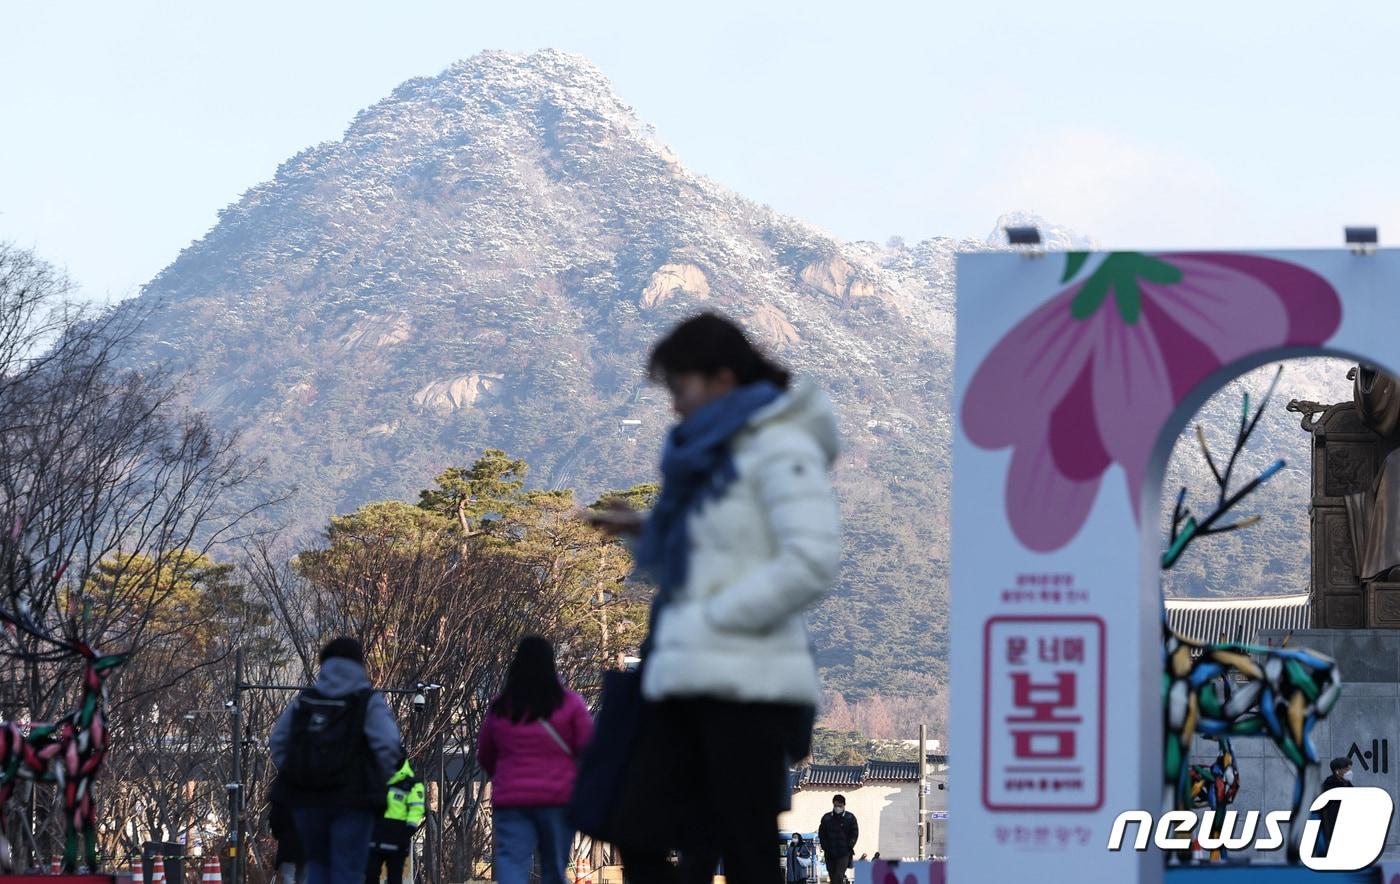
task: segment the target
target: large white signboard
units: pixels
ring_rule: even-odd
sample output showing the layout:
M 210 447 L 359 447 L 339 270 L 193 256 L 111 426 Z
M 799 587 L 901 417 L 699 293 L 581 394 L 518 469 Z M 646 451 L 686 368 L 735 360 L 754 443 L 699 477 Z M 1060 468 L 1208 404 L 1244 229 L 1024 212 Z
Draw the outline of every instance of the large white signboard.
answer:
M 952 746 L 958 761 L 950 768 L 949 872 L 954 882 L 1158 882 L 1162 873 L 1162 853 L 1106 850 L 1113 819 L 1125 809 L 1163 810 L 1161 597 L 1159 588 L 1161 477 L 1177 434 L 1207 397 L 1238 374 L 1277 358 L 1328 353 L 1400 370 L 1400 253 L 1386 250 L 1364 255 L 1347 252 L 976 254 L 959 258 L 952 545 Z

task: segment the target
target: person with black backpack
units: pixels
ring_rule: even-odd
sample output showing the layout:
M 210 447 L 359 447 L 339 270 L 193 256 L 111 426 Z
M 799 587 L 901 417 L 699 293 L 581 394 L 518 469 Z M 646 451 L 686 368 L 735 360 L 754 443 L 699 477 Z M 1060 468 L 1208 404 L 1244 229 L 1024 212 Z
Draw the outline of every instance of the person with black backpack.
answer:
M 315 685 L 299 693 L 280 716 L 269 738 L 269 751 L 278 771 L 270 797 L 290 807 L 305 851 L 308 884 L 363 884 L 375 820 L 385 809 L 388 781 L 403 761 L 399 729 L 382 694 L 371 689 L 360 643 L 351 637 L 339 637 L 327 644 L 320 654 L 320 666 Z

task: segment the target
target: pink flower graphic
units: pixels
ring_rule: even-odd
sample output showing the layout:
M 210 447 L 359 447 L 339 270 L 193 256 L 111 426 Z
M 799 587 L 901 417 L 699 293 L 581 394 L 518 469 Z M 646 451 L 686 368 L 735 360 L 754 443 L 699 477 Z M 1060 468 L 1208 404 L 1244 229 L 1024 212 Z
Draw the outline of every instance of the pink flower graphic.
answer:
M 1173 253 L 1151 255 L 1125 252 L 1108 254 L 1094 272 L 1054 296 L 999 341 L 975 372 L 963 402 L 962 427 L 973 444 L 985 449 L 1014 448 L 1004 499 L 1012 529 L 1024 546 L 1039 551 L 1057 550 L 1075 537 L 1088 516 L 1105 470 L 1115 461 L 1125 470 L 1134 513 L 1156 436 L 1176 405 L 1204 378 L 1227 363 L 1267 348 L 1323 344 L 1340 324 L 1341 304 L 1333 287 L 1316 273 L 1288 262 L 1245 254 Z M 1087 262 L 1088 253 L 1070 253 L 1063 281 L 1069 282 Z
M 946 878 L 946 864 L 939 862 L 911 862 L 902 864 L 897 861 L 877 860 L 871 863 L 869 884 L 941 884 Z M 856 884 L 867 884 L 866 880 L 857 878 Z
M 907 875 L 902 881 L 899 876 L 898 864 L 884 861 L 874 861 L 872 868 L 871 881 L 875 884 L 918 884 L 914 875 Z

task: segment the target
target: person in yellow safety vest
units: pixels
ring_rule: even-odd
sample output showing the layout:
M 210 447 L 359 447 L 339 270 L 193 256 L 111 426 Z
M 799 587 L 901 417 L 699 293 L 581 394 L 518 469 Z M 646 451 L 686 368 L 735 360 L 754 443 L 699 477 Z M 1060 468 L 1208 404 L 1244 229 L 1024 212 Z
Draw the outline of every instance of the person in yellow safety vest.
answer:
M 386 808 L 383 815 L 377 820 L 370 846 L 369 866 L 366 872 L 366 884 L 379 884 L 381 869 L 386 869 L 385 881 L 389 884 L 402 884 L 405 863 L 414 833 L 422 823 L 425 811 L 424 785 L 405 758 L 402 765 L 389 781 Z

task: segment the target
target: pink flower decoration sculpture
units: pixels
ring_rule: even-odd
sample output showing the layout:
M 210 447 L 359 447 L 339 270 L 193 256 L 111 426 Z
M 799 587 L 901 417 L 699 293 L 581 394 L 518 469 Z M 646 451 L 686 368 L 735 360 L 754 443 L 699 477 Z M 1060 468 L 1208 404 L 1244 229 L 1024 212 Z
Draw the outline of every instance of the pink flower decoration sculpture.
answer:
M 999 341 L 975 372 L 962 404 L 963 430 L 974 444 L 985 449 L 1014 448 L 1004 497 L 1009 519 L 1016 537 L 1029 549 L 1052 552 L 1075 538 L 1092 508 L 1103 474 L 1113 462 L 1123 466 L 1135 514 L 1153 444 L 1173 409 L 1204 377 L 1239 358 L 1271 348 L 1324 344 L 1335 332 L 1341 319 L 1341 303 L 1333 287 L 1314 271 L 1283 261 L 1242 253 L 1109 253 L 1092 273 L 1055 295 Z M 1089 253 L 1069 253 L 1062 282 L 1070 283 L 1088 262 Z

